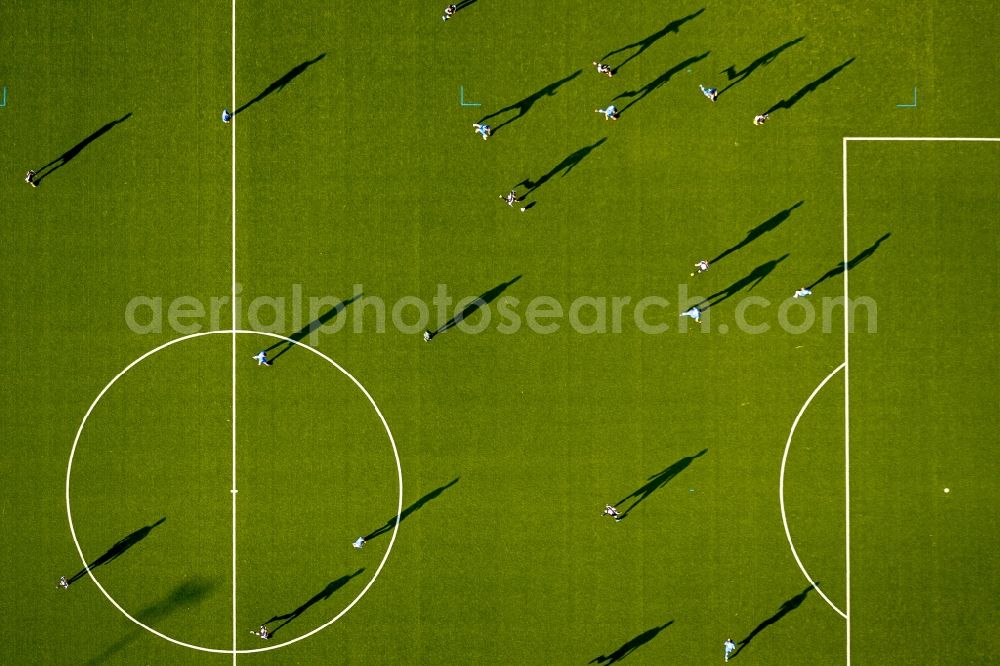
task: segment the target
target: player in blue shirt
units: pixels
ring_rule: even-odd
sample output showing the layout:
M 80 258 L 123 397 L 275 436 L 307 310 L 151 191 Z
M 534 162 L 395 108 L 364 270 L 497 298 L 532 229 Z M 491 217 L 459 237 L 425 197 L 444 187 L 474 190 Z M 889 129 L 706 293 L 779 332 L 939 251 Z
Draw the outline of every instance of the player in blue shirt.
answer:
M 719 93 L 717 88 L 712 87 L 706 88 L 703 85 L 699 84 L 699 87 L 704 95 L 711 101 L 714 102 L 716 101 Z
M 684 312 L 682 312 L 680 316 L 684 317 L 685 316 L 691 317 L 696 323 L 700 323 L 701 313 L 702 315 L 702 310 L 696 306 L 695 306 Z
M 221 116 L 222 122 L 228 124 L 232 119 L 234 115 L 227 110 L 229 109 L 224 109 Z
M 492 133 L 492 129 L 490 125 L 484 124 L 474 123 L 473 125 L 475 132 L 481 134 L 484 140 L 488 139 Z
M 729 637 L 724 643 L 724 659 L 727 663 L 731 655 L 736 649 L 736 645 L 734 641 Z
M 794 298 L 802 298 L 810 296 L 813 292 L 808 288 L 804 287 L 795 291 L 793 295 Z
M 262 351 L 252 357 L 254 360 L 258 361 L 258 366 L 264 365 L 265 366 L 271 366 L 271 362 L 268 361 L 266 351 Z
M 358 537 L 352 544 L 355 549 L 362 549 L 366 542 L 364 537 Z
M 595 112 L 604 114 L 606 120 L 616 120 L 620 117 L 620 113 L 614 105 L 610 105 L 604 109 L 595 109 Z

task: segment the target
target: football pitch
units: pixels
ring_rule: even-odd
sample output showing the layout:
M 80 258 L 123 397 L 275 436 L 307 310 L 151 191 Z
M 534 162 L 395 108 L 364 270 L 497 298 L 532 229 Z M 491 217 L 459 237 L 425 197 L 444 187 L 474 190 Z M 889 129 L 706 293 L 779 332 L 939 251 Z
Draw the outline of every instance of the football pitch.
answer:
M 751 4 L 463 0 L 446 14 L 443 2 L 13 2 L 1 5 L 0 133 L 3 143 L 3 444 L 4 664 L 706 664 L 728 659 L 739 664 L 992 664 L 997 612 L 1000 266 L 1000 97 L 996 90 L 1000 21 L 993 3 L 813 2 Z

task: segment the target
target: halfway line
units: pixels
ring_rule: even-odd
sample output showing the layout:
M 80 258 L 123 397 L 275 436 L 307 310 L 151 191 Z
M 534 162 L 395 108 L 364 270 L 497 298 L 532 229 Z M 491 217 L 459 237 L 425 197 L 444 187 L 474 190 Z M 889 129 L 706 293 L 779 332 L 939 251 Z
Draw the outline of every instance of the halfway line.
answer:
M 236 440 L 237 436 L 236 405 L 236 347 L 237 325 L 236 296 L 237 287 L 236 278 L 236 122 L 235 113 L 231 121 L 231 162 L 232 168 L 231 185 L 232 189 L 231 218 L 231 300 L 232 316 L 231 320 L 232 402 L 231 420 L 232 428 L 232 483 L 231 487 L 232 505 L 232 659 L 235 666 L 237 658 L 237 586 L 236 577 L 237 555 L 236 526 L 237 514 L 236 507 L 237 489 L 236 466 Z M 232 0 L 231 33 L 231 60 L 232 64 L 231 81 L 231 108 L 236 109 L 236 0 Z

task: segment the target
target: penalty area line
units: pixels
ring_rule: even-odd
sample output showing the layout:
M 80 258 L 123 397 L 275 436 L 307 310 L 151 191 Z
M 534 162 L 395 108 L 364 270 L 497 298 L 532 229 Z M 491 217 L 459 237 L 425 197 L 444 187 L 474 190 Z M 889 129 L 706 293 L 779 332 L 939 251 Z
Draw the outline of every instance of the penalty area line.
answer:
M 845 557 L 846 661 L 847 666 L 851 665 L 851 594 L 850 487 L 850 385 L 849 346 L 850 323 L 847 308 L 849 301 L 849 273 L 845 270 L 843 295 L 845 307 L 844 321 L 844 399 L 845 439 L 844 443 L 845 461 Z M 880 137 L 844 137 L 842 144 L 843 263 L 846 267 L 848 260 L 848 143 L 853 142 L 964 142 L 995 143 L 1000 141 L 1000 137 L 928 137 L 882 136 Z

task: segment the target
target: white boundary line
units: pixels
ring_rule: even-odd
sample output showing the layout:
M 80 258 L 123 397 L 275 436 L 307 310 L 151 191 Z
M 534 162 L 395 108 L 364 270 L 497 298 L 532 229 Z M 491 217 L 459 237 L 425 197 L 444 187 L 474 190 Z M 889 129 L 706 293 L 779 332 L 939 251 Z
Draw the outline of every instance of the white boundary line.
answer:
M 784 488 L 786 464 L 795 431 L 802 417 L 815 397 L 836 374 L 845 368 L 847 363 L 843 363 L 825 377 L 812 392 L 801 408 L 793 422 L 786 443 L 781 463 L 779 482 L 779 500 L 783 527 L 793 556 L 801 571 L 807 580 L 821 597 L 844 619 L 848 619 L 848 615 L 834 604 L 819 587 L 816 582 L 809 574 L 801 560 L 794 545 L 787 519 L 784 498 Z
M 846 152 L 846 142 L 851 141 L 901 141 L 924 142 L 934 141 L 943 142 L 1000 142 L 1000 138 L 992 138 L 984 137 L 980 138 L 960 137 L 844 137 L 844 144 Z
M 848 195 L 847 172 L 847 147 L 849 139 L 845 138 L 843 142 L 842 159 L 843 186 L 842 190 L 843 202 L 843 246 L 844 348 L 844 416 L 845 518 L 845 649 L 847 666 L 851 665 L 851 597 L 850 522 L 850 421 L 849 411 L 850 401 L 849 389 L 850 385 L 849 350 L 849 305 L 848 234 Z
M 387 549 L 371 579 L 353 600 L 338 614 L 327 622 L 302 635 L 284 642 L 253 649 L 237 650 L 205 647 L 184 642 L 166 635 L 139 621 L 125 610 L 106 590 L 91 571 L 76 534 L 72 514 L 70 496 L 72 466 L 79 441 L 88 420 L 99 402 L 118 380 L 137 365 L 150 356 L 171 346 L 192 339 L 212 335 L 234 333 L 225 329 L 199 332 L 171 340 L 145 353 L 120 371 L 100 392 L 88 408 L 76 433 L 67 468 L 65 494 L 67 515 L 72 538 L 88 576 L 110 603 L 135 624 L 155 635 L 174 644 L 203 652 L 228 654 L 246 654 L 262 652 L 278 649 L 308 638 L 338 621 L 360 601 L 376 581 L 387 561 L 397 536 L 400 520 L 395 523 Z M 236 334 L 260 335 L 283 340 L 298 346 L 320 357 L 338 370 L 362 391 L 380 419 L 391 444 L 396 466 L 398 486 L 397 515 L 402 514 L 403 492 L 403 479 L 400 459 L 394 438 L 385 417 L 367 389 L 348 371 L 317 349 L 293 339 L 274 333 L 237 329 Z
M 236 293 L 237 289 L 236 238 L 236 123 L 235 113 L 236 107 L 236 0 L 232 0 L 231 11 L 231 108 L 235 111 L 231 121 L 231 163 L 232 167 L 231 182 L 232 191 L 231 214 L 231 291 L 232 297 L 230 303 L 232 310 L 231 328 L 232 336 L 231 352 L 232 358 L 232 409 L 231 413 L 232 435 L 232 482 L 231 487 L 232 509 L 232 653 L 234 666 L 237 659 L 237 536 L 236 532 L 237 516 L 237 450 L 237 376 L 236 356 L 237 316 Z
M 845 599 L 846 621 L 846 665 L 851 666 L 851 591 L 850 528 L 850 436 L 849 323 L 848 312 L 849 282 L 848 271 L 844 270 L 844 342 L 845 402 L 844 407 L 845 429 L 845 570 L 846 590 Z M 844 137 L 842 144 L 843 222 L 844 262 L 845 269 L 848 258 L 848 170 L 847 153 L 848 143 L 852 141 L 867 142 L 1000 142 L 1000 137 Z

